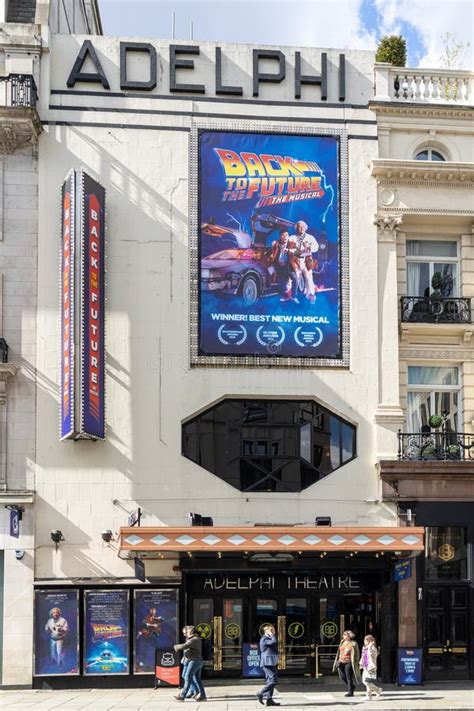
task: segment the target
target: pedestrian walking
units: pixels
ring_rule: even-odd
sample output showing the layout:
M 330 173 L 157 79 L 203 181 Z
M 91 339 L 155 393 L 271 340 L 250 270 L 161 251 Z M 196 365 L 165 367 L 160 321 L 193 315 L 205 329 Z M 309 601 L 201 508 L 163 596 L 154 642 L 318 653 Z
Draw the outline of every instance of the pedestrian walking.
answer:
M 350 697 L 354 696 L 355 686 L 360 683 L 359 666 L 360 654 L 358 645 L 355 639 L 354 633 L 347 629 L 343 634 L 336 656 L 333 667 L 333 672 L 336 668 L 340 679 L 347 687 L 347 692 L 345 696 Z
M 198 688 L 193 677 L 191 681 L 188 692 L 185 698 L 194 698 L 199 692 Z M 188 660 L 183 654 L 181 661 L 182 667 L 182 672 L 181 676 L 182 680 L 182 684 L 179 688 L 184 688 L 184 682 L 186 675 Z M 186 640 L 187 638 L 187 626 L 182 628 L 182 633 Z
M 375 639 L 372 635 L 366 635 L 364 639 L 364 644 L 362 651 L 360 662 L 360 667 L 362 671 L 362 682 L 366 687 L 366 700 L 370 700 L 374 694 L 377 699 L 382 695 L 382 688 L 377 686 L 377 657 L 379 653 Z
M 183 651 L 185 661 L 183 670 L 184 678 L 184 685 L 179 694 L 174 697 L 176 700 L 184 702 L 194 684 L 197 689 L 198 693 L 194 698 L 199 701 L 207 701 L 206 693 L 201 680 L 201 673 L 203 664 L 202 651 L 202 641 L 193 626 L 187 626 L 183 630 L 186 641 L 181 644 L 174 645 L 175 651 Z
M 257 696 L 258 701 L 263 705 L 270 706 L 278 706 L 281 704 L 273 700 L 273 695 L 278 679 L 277 669 L 278 661 L 278 652 L 275 628 L 272 624 L 266 624 L 263 628 L 263 634 L 259 642 L 260 654 L 260 665 L 265 675 L 265 684 Z

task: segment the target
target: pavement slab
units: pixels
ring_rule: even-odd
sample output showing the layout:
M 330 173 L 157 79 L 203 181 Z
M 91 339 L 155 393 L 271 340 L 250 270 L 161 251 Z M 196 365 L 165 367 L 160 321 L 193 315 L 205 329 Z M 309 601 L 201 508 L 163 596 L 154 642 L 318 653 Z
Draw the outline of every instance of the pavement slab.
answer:
M 180 707 L 197 711 L 260 711 L 263 707 L 256 701 L 255 693 L 259 687 L 242 685 L 213 685 L 208 683 L 208 702 L 196 702 L 190 699 L 183 703 L 175 700 L 173 696 L 177 693 L 175 689 L 92 689 L 70 690 L 0 690 L 0 710 L 13 711 L 25 709 L 77 711 L 85 710 L 92 711 L 177 711 Z M 353 698 L 345 698 L 343 688 L 333 685 L 281 685 L 275 697 L 282 707 L 293 711 L 307 711 L 311 709 L 322 709 L 326 711 L 341 711 L 345 708 L 377 711 L 392 710 L 441 709 L 445 711 L 460 709 L 474 709 L 474 683 L 453 683 L 427 685 L 422 687 L 402 688 L 387 685 L 381 698 L 368 701 L 364 700 L 364 692 L 358 690 Z

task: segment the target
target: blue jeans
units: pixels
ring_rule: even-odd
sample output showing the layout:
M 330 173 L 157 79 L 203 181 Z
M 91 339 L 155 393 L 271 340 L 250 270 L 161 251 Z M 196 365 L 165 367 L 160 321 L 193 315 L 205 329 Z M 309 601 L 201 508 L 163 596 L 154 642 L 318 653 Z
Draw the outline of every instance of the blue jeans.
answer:
M 276 666 L 263 666 L 262 669 L 265 675 L 265 680 L 266 682 L 260 693 L 262 697 L 268 700 L 272 698 L 275 687 L 278 681 L 277 668 Z
M 206 694 L 201 679 L 201 670 L 202 672 L 203 661 L 189 661 L 185 666 L 183 671 L 184 673 L 184 686 L 180 694 L 181 698 L 186 698 L 187 695 L 192 689 L 193 684 L 202 698 L 206 698 Z
M 194 677 L 191 681 L 188 692 L 188 695 L 192 693 L 197 694 L 198 692 L 198 688 L 195 682 Z M 182 676 L 183 682 L 185 681 L 184 680 L 186 676 L 186 672 L 187 666 L 189 663 L 183 656 L 183 658 L 182 665 L 183 663 Z M 199 673 L 199 677 L 201 673 L 201 671 L 200 670 Z M 184 682 L 183 684 L 183 688 L 184 686 Z

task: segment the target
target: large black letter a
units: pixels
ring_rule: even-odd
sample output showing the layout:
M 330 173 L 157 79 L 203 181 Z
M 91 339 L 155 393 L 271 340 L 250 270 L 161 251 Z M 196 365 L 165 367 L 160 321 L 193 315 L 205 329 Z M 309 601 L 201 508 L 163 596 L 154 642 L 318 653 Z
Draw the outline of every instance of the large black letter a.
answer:
M 76 82 L 84 82 L 101 83 L 104 89 L 111 89 L 99 60 L 96 52 L 90 40 L 85 40 L 76 59 L 73 67 L 67 81 L 67 87 L 74 87 Z M 81 72 L 82 67 L 88 56 L 90 58 L 96 70 L 96 73 Z

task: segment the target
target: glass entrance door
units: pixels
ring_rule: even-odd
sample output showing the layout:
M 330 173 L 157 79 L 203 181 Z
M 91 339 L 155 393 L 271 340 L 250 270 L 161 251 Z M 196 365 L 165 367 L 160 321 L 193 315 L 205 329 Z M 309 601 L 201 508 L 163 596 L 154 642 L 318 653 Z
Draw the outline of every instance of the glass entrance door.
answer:
M 439 586 L 430 586 L 426 588 L 425 631 L 426 680 L 464 680 L 469 678 L 469 627 L 468 586 L 443 587 Z

